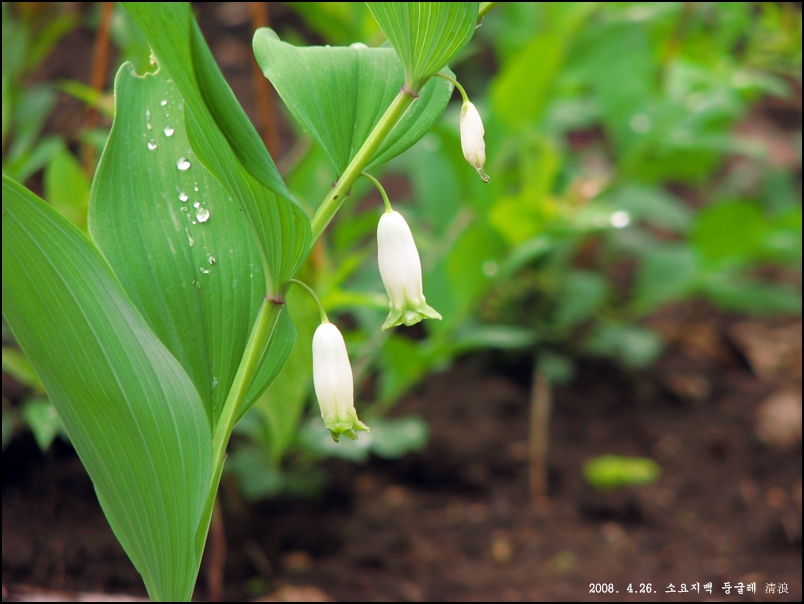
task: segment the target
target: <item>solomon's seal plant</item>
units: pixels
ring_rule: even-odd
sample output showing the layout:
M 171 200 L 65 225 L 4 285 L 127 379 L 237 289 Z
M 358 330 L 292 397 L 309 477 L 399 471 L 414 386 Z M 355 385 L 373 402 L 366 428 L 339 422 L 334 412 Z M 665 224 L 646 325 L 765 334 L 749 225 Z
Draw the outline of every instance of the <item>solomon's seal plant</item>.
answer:
M 187 3 L 130 3 L 123 3 L 147 39 L 157 63 L 153 73 L 137 74 L 129 63 L 121 67 L 115 80 L 115 120 L 92 183 L 87 237 L 40 198 L 8 177 L 3 176 L 3 313 L 15 337 L 42 380 L 91 479 L 112 529 L 142 577 L 152 600 L 182 601 L 192 596 L 232 430 L 279 373 L 292 349 L 297 334 L 286 309 L 286 293 L 303 263 L 360 175 L 405 151 L 428 131 L 448 104 L 454 84 L 434 74 L 451 74 L 447 65 L 472 37 L 479 18 L 479 3 L 367 3 L 392 47 L 296 47 L 281 41 L 271 29 L 259 29 L 253 37 L 254 56 L 290 111 L 330 159 L 338 178 L 310 218 L 287 187 L 268 152 L 220 72 Z M 379 264 L 392 304 L 386 327 L 440 316 L 423 299 L 419 258 L 407 223 L 389 206 L 378 227 Z M 324 422 L 335 439 L 367 429 L 354 410 L 351 368 L 341 332 L 324 315 L 313 339 L 314 383 Z M 482 127 L 474 117 L 465 117 L 471 164 L 482 173 Z

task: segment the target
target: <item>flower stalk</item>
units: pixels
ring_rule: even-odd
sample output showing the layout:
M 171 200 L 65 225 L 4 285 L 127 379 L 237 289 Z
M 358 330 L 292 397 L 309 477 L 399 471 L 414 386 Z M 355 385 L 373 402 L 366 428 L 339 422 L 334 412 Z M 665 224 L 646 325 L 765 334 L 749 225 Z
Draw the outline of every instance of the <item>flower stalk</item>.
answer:
M 312 239 L 313 243 L 317 240 L 337 212 L 354 183 L 373 158 L 376 152 L 416 98 L 403 89 L 398 94 L 378 122 L 357 153 L 319 207 L 311 221 Z

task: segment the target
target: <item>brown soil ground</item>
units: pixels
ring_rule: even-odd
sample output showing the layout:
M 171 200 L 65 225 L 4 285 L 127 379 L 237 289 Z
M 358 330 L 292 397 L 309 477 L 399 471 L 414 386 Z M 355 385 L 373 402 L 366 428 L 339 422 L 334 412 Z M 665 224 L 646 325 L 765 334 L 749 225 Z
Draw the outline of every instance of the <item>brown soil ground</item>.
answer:
M 548 505 L 533 507 L 528 498 L 527 432 L 529 402 L 526 362 L 480 356 L 461 360 L 448 372 L 433 376 L 398 406 L 394 415 L 421 414 L 432 428 L 428 447 L 393 463 L 374 459 L 364 467 L 334 460 L 326 464 L 332 482 L 320 500 L 276 499 L 250 506 L 225 487 L 222 499 L 227 546 L 223 600 L 233 601 L 270 595 L 278 600 L 434 601 L 624 600 L 643 601 L 706 600 L 801 601 L 802 592 L 801 541 L 802 451 L 800 437 L 787 447 L 762 442 L 759 435 L 774 396 L 794 395 L 800 427 L 801 323 L 733 320 L 696 306 L 679 307 L 652 321 L 672 343 L 659 365 L 647 374 L 627 374 L 603 362 L 582 362 L 576 383 L 556 390 L 551 432 Z M 23 596 L 19 584 L 61 590 L 145 595 L 142 583 L 106 524 L 89 480 L 71 449 L 61 443 L 41 457 L 31 438 L 17 438 L 3 455 L 3 586 L 9 599 Z M 605 493 L 593 492 L 581 478 L 584 461 L 608 453 L 649 456 L 661 463 L 663 475 L 657 484 Z M 667 593 L 672 584 L 677 591 L 711 582 L 713 593 Z M 756 594 L 723 591 L 726 584 L 756 584 Z M 591 593 L 597 584 L 612 585 L 615 595 Z M 787 593 L 767 594 L 769 584 L 786 586 Z M 196 599 L 206 598 L 202 574 Z M 646 585 L 653 594 L 627 593 Z

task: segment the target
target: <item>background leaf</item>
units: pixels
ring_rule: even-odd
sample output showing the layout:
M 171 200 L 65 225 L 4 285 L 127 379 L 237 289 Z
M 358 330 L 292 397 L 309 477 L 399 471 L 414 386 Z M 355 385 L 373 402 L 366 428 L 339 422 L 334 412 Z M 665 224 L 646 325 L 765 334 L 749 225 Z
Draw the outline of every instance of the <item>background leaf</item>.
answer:
M 66 148 L 62 147 L 56 154 L 44 171 L 44 181 L 45 197 L 53 207 L 80 229 L 87 232 L 87 212 L 90 196 L 91 181 L 78 161 Z
M 63 427 L 61 420 L 55 407 L 47 398 L 35 398 L 25 402 L 22 411 L 23 416 L 26 422 L 31 429 L 38 446 L 43 453 L 48 450 L 53 440 Z
M 22 348 L 38 372 L 95 487 L 103 510 L 120 542 L 143 577 L 153 600 L 188 600 L 193 590 L 201 553 L 194 546 L 202 508 L 211 479 L 211 435 L 203 405 L 188 375 L 146 324 L 95 247 L 54 210 L 22 186 L 3 177 L 3 313 Z

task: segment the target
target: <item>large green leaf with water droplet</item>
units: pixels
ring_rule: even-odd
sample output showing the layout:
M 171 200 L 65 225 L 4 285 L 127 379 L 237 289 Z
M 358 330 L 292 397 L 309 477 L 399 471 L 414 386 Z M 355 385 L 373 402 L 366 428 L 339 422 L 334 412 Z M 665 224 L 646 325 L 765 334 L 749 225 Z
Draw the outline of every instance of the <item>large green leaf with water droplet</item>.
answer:
M 310 245 L 310 229 L 308 217 L 292 197 L 281 178 L 274 163 L 219 70 L 198 28 L 188 3 L 143 3 L 129 2 L 124 4 L 152 47 L 162 69 L 167 71 L 184 99 L 191 128 L 197 132 L 189 137 L 199 157 L 244 211 L 260 250 L 269 296 L 278 296 L 287 280 L 294 274 L 305 258 Z
M 281 41 L 271 29 L 261 28 L 254 33 L 253 46 L 257 61 L 293 115 L 329 157 L 340 176 L 401 89 L 404 82 L 404 72 L 393 50 L 389 48 L 369 48 L 363 45 L 347 47 L 297 47 Z M 442 114 L 452 94 L 452 84 L 442 78 L 434 78 L 422 90 L 418 97 L 382 144 L 366 169 L 378 166 L 406 150 L 422 137 Z
M 405 83 L 409 90 L 418 91 L 427 80 L 450 62 L 472 37 L 477 26 L 479 2 L 366 2 L 367 6 L 397 54 L 404 67 Z
M 89 219 L 92 236 L 106 256 L 126 290 L 152 328 L 192 378 L 208 412 L 211 426 L 216 423 L 238 368 L 255 318 L 266 293 L 259 249 L 239 205 L 197 159 L 185 132 L 184 101 L 165 70 L 139 77 L 130 65 L 122 66 L 115 81 L 116 112 L 114 124 L 96 174 Z M 287 345 L 292 346 L 293 332 Z
M 145 582 L 152 599 L 170 601 L 190 599 L 202 554 L 196 537 L 211 478 L 211 433 L 204 407 L 189 376 L 147 324 L 96 247 L 54 209 L 20 185 L 3 176 L 2 267 L 3 313 L 15 336 L 43 382 L 93 483 L 110 525 Z

